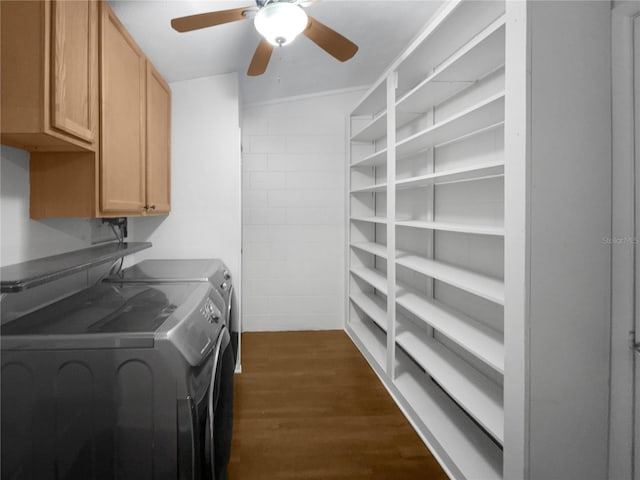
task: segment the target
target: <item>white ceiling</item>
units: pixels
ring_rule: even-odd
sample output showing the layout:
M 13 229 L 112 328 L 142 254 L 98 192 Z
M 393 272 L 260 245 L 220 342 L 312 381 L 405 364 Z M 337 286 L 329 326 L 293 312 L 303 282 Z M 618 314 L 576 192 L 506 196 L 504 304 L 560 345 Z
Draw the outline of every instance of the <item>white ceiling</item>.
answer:
M 323 0 L 307 8 L 307 13 L 350 39 L 360 47 L 354 58 L 344 63 L 337 61 L 302 35 L 290 45 L 275 49 L 266 73 L 258 77 L 247 77 L 246 71 L 260 38 L 251 21 L 246 20 L 186 33 L 178 33 L 169 26 L 172 18 L 200 13 L 254 5 L 253 0 L 207 1 L 197 0 L 111 0 L 114 10 L 125 26 L 164 77 L 170 82 L 233 72 L 239 72 L 242 103 L 247 104 L 312 93 L 370 85 L 375 81 L 418 33 L 443 2 L 432 0 Z

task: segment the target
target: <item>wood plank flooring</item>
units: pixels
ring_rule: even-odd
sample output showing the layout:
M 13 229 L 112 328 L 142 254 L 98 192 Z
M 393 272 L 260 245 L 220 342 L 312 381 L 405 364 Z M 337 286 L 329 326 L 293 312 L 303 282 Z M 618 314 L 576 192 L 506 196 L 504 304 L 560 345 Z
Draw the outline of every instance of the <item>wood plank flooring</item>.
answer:
M 447 477 L 400 411 L 376 376 L 344 331 L 315 331 L 307 332 L 244 333 L 242 337 L 242 373 L 235 376 L 234 426 L 229 480 L 267 479 L 272 480 L 340 479 L 359 480 L 443 480 Z

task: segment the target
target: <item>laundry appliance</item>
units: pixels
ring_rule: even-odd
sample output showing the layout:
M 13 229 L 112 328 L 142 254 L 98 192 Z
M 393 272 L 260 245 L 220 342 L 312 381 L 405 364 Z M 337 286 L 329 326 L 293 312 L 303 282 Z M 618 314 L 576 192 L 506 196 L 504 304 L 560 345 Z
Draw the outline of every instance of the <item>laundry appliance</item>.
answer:
M 230 452 L 232 422 L 234 361 L 229 333 L 215 300 L 220 298 L 210 284 L 185 282 L 178 284 L 121 284 L 101 283 L 7 323 L 1 326 L 1 403 L 2 479 L 27 478 L 40 479 L 220 480 L 225 478 Z
M 171 259 L 167 260 L 153 259 L 148 259 L 123 270 L 118 274 L 108 278 L 106 282 L 123 283 L 146 283 L 153 284 L 191 282 L 200 282 L 209 283 L 220 295 L 224 302 L 223 316 L 231 337 L 232 346 L 237 364 L 239 353 L 239 338 L 240 330 L 237 303 L 232 277 L 228 268 L 221 259 Z

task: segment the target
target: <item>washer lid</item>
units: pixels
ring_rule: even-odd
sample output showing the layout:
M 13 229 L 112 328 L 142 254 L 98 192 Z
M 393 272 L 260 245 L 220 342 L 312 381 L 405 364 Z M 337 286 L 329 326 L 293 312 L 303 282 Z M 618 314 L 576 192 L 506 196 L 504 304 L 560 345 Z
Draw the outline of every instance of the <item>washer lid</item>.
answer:
M 189 313 L 207 298 L 210 288 L 203 284 L 182 283 L 167 285 L 144 285 L 140 284 L 126 285 L 99 284 L 12 321 L 0 327 L 2 349 L 130 348 L 154 346 L 154 340 L 167 337 L 166 332 L 176 329 L 177 325 L 191 317 Z
M 217 259 L 184 259 L 166 260 L 150 259 L 141 262 L 124 270 L 119 274 L 108 279 L 109 282 L 147 282 L 151 283 L 164 282 L 168 283 L 175 282 L 196 282 L 201 281 L 211 282 L 216 273 L 220 271 L 224 271 L 224 266 L 223 262 Z

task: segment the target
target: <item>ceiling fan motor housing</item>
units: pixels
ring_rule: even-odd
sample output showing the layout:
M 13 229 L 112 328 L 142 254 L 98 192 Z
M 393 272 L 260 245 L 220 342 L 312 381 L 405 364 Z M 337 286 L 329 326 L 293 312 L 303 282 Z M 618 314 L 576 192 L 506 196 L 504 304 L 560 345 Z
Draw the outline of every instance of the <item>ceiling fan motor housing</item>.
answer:
M 307 15 L 301 7 L 296 4 L 284 1 L 268 3 L 258 11 L 254 19 L 255 27 L 262 36 L 271 44 L 277 46 L 282 46 L 287 44 L 294 40 L 297 36 L 305 30 L 308 24 L 308 19 Z

